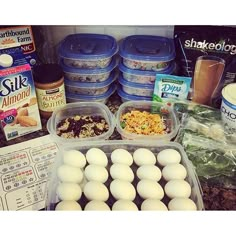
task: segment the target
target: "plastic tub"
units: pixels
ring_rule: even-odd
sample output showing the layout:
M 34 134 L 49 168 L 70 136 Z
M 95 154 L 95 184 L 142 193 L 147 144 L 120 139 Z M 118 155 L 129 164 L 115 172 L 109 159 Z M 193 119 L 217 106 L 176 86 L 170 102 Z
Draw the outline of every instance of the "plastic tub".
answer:
M 173 39 L 162 37 L 157 36 L 141 35 L 134 35 L 126 37 L 121 43 L 119 55 L 123 58 L 123 62 L 125 66 L 131 69 L 133 69 L 159 71 L 166 69 L 170 65 L 171 61 L 175 59 L 175 48 Z
M 117 90 L 118 95 L 121 97 L 122 102 L 131 101 L 141 101 L 145 100 L 148 101 L 152 101 L 152 98 L 150 97 L 141 96 L 131 95 L 124 92 L 122 88 L 119 87 Z
M 120 75 L 118 80 L 122 87 L 124 92 L 128 93 L 127 94 L 139 96 L 150 97 L 154 96 L 153 95 L 154 88 L 154 84 L 145 84 L 135 83 L 124 80 L 122 76 L 121 77 Z
M 116 127 L 117 131 L 121 134 L 122 139 L 143 139 L 169 141 L 174 138 L 177 134 L 179 127 L 179 121 L 173 109 L 165 104 L 157 102 L 147 101 L 130 101 L 123 103 L 119 108 L 116 115 Z M 145 134 L 138 134 L 130 131 L 126 131 L 124 128 L 124 124 L 121 123 L 121 119 L 123 115 L 133 111 L 141 111 L 139 112 L 147 111 L 148 113 L 155 114 L 159 114 L 162 120 L 164 120 L 164 124 L 166 128 L 165 131 L 167 132 L 164 134 L 149 134 L 152 130 L 152 128 L 148 128 L 150 124 L 143 123 L 141 126 L 145 125 L 145 129 L 142 128 L 144 127 L 138 127 L 138 124 L 134 125 L 136 130 L 140 128 L 142 132 L 144 130 L 145 130 L 149 131 Z M 145 122 L 145 119 L 142 121 Z
M 73 103 L 67 104 L 63 107 L 54 111 L 50 119 L 48 120 L 47 125 L 47 129 L 52 138 L 56 142 L 60 144 L 65 144 L 63 145 L 75 143 L 82 140 L 85 141 L 104 140 L 109 138 L 112 134 L 114 130 L 115 125 L 114 121 L 114 117 L 107 106 L 106 105 L 99 102 L 76 102 L 78 103 Z M 62 119 L 70 118 L 76 116 L 76 115 L 83 116 L 87 115 L 88 116 L 100 116 L 105 119 L 108 125 L 108 131 L 100 135 L 94 136 L 96 137 L 74 138 L 66 138 L 62 137 L 57 134 L 57 126 Z
M 111 157 L 111 152 L 116 149 L 120 148 L 124 149 L 133 154 L 136 149 L 141 148 L 147 148 L 153 152 L 155 156 L 161 151 L 168 148 L 174 149 L 180 153 L 181 157 L 181 164 L 186 168 L 187 172 L 187 176 L 185 180 L 190 184 L 191 188 L 191 194 L 190 199 L 192 199 L 196 205 L 198 210 L 204 210 L 204 206 L 202 198 L 202 193 L 198 178 L 191 163 L 188 159 L 181 145 L 177 143 L 173 142 L 159 142 L 161 143 L 154 142 L 140 141 L 136 140 L 134 141 L 111 140 L 107 141 L 93 142 L 88 143 L 86 142 L 73 144 L 66 148 L 63 148 L 62 152 L 58 152 L 57 156 L 55 160 L 50 181 L 47 187 L 46 210 L 54 210 L 57 204 L 60 200 L 56 192 L 57 187 L 60 182 L 56 174 L 57 170 L 63 163 L 63 155 L 64 151 L 74 150 L 78 150 L 84 154 L 91 148 L 98 148 L 105 152 L 108 158 L 107 172 L 109 172 L 111 164 L 112 166 Z M 134 174 L 134 180 L 132 183 L 135 189 L 139 180 L 136 173 L 138 166 L 134 163 L 130 166 Z M 140 211 L 143 199 L 141 198 L 136 189 L 136 196 L 133 202 L 137 205 L 137 206 Z M 76 201 L 80 204 L 82 211 L 88 202 L 83 192 L 80 200 Z M 116 201 L 109 191 L 109 197 L 106 203 L 111 209 L 115 201 Z M 109 174 L 108 180 L 103 184 L 109 189 L 110 184 L 112 180 L 111 176 Z M 167 206 L 170 199 L 165 195 L 162 201 Z M 162 177 L 159 183 L 164 189 L 165 181 Z M 157 163 L 155 164 L 161 169 L 163 168 Z M 84 183 L 82 181 L 81 188 Z
M 67 66 L 71 66 L 77 68 L 95 69 L 96 68 L 106 68 L 110 63 L 113 55 L 117 54 L 118 48 L 116 41 L 112 36 L 101 34 L 71 34 L 66 37 L 59 45 L 59 55 L 63 60 L 63 61 Z
M 116 66 L 117 64 L 115 59 L 113 58 L 111 62 L 108 66 L 108 67 L 101 69 L 83 69 L 71 67 L 66 65 L 61 61 L 61 65 L 64 72 L 66 78 L 69 80 L 76 82 L 85 82 L 89 83 L 89 82 L 93 83 L 98 82 L 102 82 L 108 79 L 112 71 Z
M 110 86 L 115 80 L 116 79 L 115 72 L 112 72 L 109 78 L 106 80 L 102 82 L 89 83 L 83 82 L 73 82 L 65 78 L 64 82 L 65 84 L 65 88 L 66 92 L 75 94 L 84 95 L 99 95 L 103 94 L 107 92 Z
M 116 85 L 114 84 L 112 84 L 109 88 L 104 94 L 98 95 L 80 95 L 76 94 L 66 93 L 66 99 L 68 103 L 77 102 L 88 102 L 86 101 L 95 102 L 101 102 L 105 104 L 108 100 L 110 96 L 114 93 L 116 89 Z
M 136 83 L 147 84 L 151 84 L 155 83 L 156 75 L 157 73 L 168 74 L 172 74 L 175 68 L 175 64 L 173 63 L 172 63 L 165 69 L 157 72 L 153 71 L 150 71 L 136 70 L 125 67 L 121 61 L 119 64 L 119 69 L 122 73 L 123 78 L 128 81 L 131 82 Z

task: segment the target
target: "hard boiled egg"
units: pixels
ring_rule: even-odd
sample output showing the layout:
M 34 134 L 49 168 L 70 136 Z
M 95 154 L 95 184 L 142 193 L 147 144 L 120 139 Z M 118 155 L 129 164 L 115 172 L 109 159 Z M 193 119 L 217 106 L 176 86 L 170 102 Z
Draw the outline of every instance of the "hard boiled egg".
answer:
M 182 197 L 186 198 L 190 197 L 191 193 L 191 188 L 188 182 L 184 180 L 171 180 L 167 182 L 164 188 L 166 195 L 170 198 L 175 198 Z
M 66 200 L 67 201 L 62 201 L 57 204 L 55 210 L 58 211 L 80 211 L 82 210 L 80 204 L 78 202 L 74 201 L 70 201 Z
M 82 168 L 86 165 L 86 159 L 83 153 L 77 150 L 68 150 L 70 151 L 65 151 L 63 156 L 63 160 L 65 164 L 75 167 Z
M 196 205 L 191 199 L 187 198 L 173 198 L 168 204 L 168 206 L 169 210 L 173 210 L 188 211 L 193 211 L 197 210 L 197 206 Z
M 57 170 L 57 175 L 60 180 L 60 181 L 64 182 L 79 183 L 82 181 L 83 177 L 83 173 L 80 168 L 74 167 L 67 165 L 61 165 Z
M 86 158 L 89 164 L 93 164 L 98 165 L 105 167 L 107 166 L 108 162 L 107 156 L 106 155 L 101 149 L 97 148 L 91 148 L 87 151 L 86 156 Z
M 150 149 L 142 148 L 140 148 L 134 151 L 136 152 L 133 153 L 133 157 L 135 164 L 139 166 L 146 165 L 152 165 L 150 164 L 154 165 L 156 162 L 156 158 L 152 151 L 148 150 Z
M 85 195 L 88 200 L 94 200 L 103 201 L 107 201 L 109 197 L 109 193 L 107 188 L 103 183 L 95 181 L 90 181 L 84 186 L 84 190 L 83 190 Z
M 88 202 L 85 207 L 84 210 L 85 211 L 110 211 L 110 209 L 108 205 L 105 202 L 101 201 L 93 200 L 89 202 Z
M 115 149 L 111 154 L 111 159 L 112 163 L 124 164 L 130 166 L 131 166 L 133 162 L 133 158 L 131 154 L 127 150 L 119 148 L 120 149 Z
M 160 151 L 157 156 L 157 160 L 158 162 L 161 166 L 165 166 L 169 164 L 173 164 L 180 163 L 181 160 L 181 156 L 179 152 L 174 149 L 165 149 L 161 151 Z
M 97 165 L 92 164 L 88 165 L 85 169 L 84 173 L 87 179 L 87 180 L 92 181 L 97 181 L 103 183 L 105 183 L 107 181 L 108 177 L 108 172 L 106 168 L 102 166 L 98 165 Z
M 75 183 L 60 183 L 58 186 L 56 191 L 59 198 L 59 199 L 63 200 L 78 201 L 81 197 L 82 193 L 81 189 L 79 185 Z
M 165 204 L 161 201 L 157 199 L 147 199 L 143 201 L 141 205 L 141 210 L 144 211 L 168 211 L 168 209 Z
M 121 210 L 128 211 L 138 211 L 138 208 L 134 202 L 127 200 L 119 200 L 115 202 L 112 207 L 112 211 L 123 211 Z
M 136 174 L 139 179 L 146 179 L 158 181 L 160 180 L 162 175 L 161 172 L 161 171 L 157 166 L 153 165 L 143 165 L 141 166 L 137 169 L 137 170 Z
M 117 164 L 113 164 L 110 168 L 110 174 L 113 179 L 118 179 L 126 181 L 131 182 L 134 180 L 134 174 L 132 170 L 129 166 L 124 164 L 120 164 L 116 163 Z
M 168 164 L 170 165 L 166 165 L 163 169 L 162 172 L 163 178 L 167 181 L 174 179 L 185 179 L 187 175 L 187 172 L 184 166 L 180 164 Z

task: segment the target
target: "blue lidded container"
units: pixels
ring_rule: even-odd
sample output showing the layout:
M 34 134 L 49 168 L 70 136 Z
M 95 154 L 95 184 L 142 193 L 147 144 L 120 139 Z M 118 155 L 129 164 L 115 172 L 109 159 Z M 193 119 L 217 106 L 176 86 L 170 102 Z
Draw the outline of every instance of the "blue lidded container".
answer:
M 104 68 L 109 65 L 112 58 L 118 51 L 118 46 L 115 39 L 112 36 L 103 34 L 71 34 L 66 37 L 59 45 L 59 55 L 63 60 L 66 65 L 78 68 L 94 69 L 95 68 Z
M 147 70 L 158 71 L 166 69 L 169 65 L 171 61 L 175 59 L 176 54 L 175 50 L 174 41 L 175 40 L 164 37 L 148 35 L 132 35 L 127 37 L 121 42 L 119 54 L 123 58 L 123 62 L 125 66 L 131 69 Z
M 175 68 L 175 63 L 173 62 L 171 62 L 169 66 L 163 70 L 157 71 L 139 70 L 137 70 L 131 69 L 125 66 L 124 65 L 121 61 L 119 64 L 119 69 L 122 73 L 124 79 L 130 82 L 145 84 L 151 84 L 155 83 L 156 75 L 157 74 L 159 73 L 164 74 L 171 74 L 174 72 Z

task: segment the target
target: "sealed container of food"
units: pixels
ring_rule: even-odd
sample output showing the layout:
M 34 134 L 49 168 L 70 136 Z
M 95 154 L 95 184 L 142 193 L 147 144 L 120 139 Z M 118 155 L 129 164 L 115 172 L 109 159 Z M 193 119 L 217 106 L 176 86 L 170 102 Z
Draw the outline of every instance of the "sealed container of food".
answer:
M 113 114 L 111 113 L 109 109 L 106 105 L 99 102 L 79 102 L 75 103 L 70 103 L 54 111 L 51 117 L 47 123 L 47 129 L 51 136 L 53 140 L 60 144 L 66 144 L 75 143 L 82 140 L 85 141 L 104 140 L 109 138 L 113 132 L 115 127 Z
M 73 82 L 65 78 L 65 88 L 66 92 L 75 94 L 86 95 L 99 95 L 103 94 L 107 92 L 111 84 L 115 81 L 116 77 L 115 72 L 112 72 L 110 76 L 107 80 L 100 82 L 89 83 L 85 82 Z
M 116 128 L 119 133 L 123 139 L 138 139 L 161 140 L 169 141 L 176 136 L 179 128 L 179 121 L 173 109 L 167 105 L 163 103 L 148 101 L 129 101 L 122 104 L 119 108 L 116 115 Z
M 70 93 L 66 93 L 66 99 L 68 103 L 77 102 L 84 102 L 88 101 L 93 102 L 101 102 L 105 104 L 108 100 L 110 96 L 114 93 L 116 89 L 116 85 L 114 84 L 112 84 L 109 88 L 104 94 L 96 95 L 82 95 Z
M 158 36 L 142 35 L 134 35 L 126 37 L 121 43 L 119 55 L 123 58 L 123 62 L 125 66 L 131 69 L 146 70 L 159 71 L 164 70 L 170 66 L 171 61 L 175 59 L 175 48 L 173 39 Z
M 110 64 L 105 68 L 85 69 L 76 68 L 69 66 L 65 65 L 62 60 L 61 63 L 61 65 L 64 72 L 65 77 L 69 80 L 76 82 L 85 82 L 89 83 L 90 82 L 92 83 L 99 82 L 97 83 L 102 82 L 108 79 L 112 71 L 116 66 L 116 62 L 115 58 L 113 58 Z
M 136 83 L 147 84 L 151 84 L 155 83 L 156 75 L 157 73 L 168 74 L 172 74 L 175 68 L 175 64 L 172 62 L 166 69 L 158 71 L 159 72 L 153 71 L 143 70 L 131 69 L 125 66 L 124 65 L 121 61 L 119 64 L 119 69 L 122 73 L 123 78 L 128 81 L 131 82 Z
M 201 187 L 197 176 L 193 167 L 189 161 L 183 148 L 180 144 L 173 142 L 159 142 L 135 140 L 128 141 L 122 140 L 108 140 L 110 141 L 84 142 L 78 142 L 63 148 L 63 150 L 57 154 L 54 164 L 50 180 L 47 189 L 46 210 L 85 210 L 104 211 L 129 210 L 135 211 L 156 210 L 204 210 Z M 184 173 L 180 176 L 179 174 L 180 166 Z M 173 163 L 171 168 L 167 167 L 170 161 Z M 148 198 L 155 198 L 155 201 L 149 201 Z M 171 173 L 167 174 L 167 169 L 171 169 Z M 170 174 L 174 180 L 170 180 Z M 145 176 L 149 179 L 144 180 Z M 180 201 L 177 197 L 181 197 Z
M 120 86 L 117 90 L 118 95 L 121 97 L 122 102 L 131 101 L 140 101 L 144 100 L 148 101 L 152 101 L 152 97 L 148 97 L 142 96 L 132 95 L 125 93 L 121 87 Z
M 124 78 L 120 75 L 118 80 L 122 87 L 123 91 L 127 93 L 128 94 L 132 95 L 148 97 L 152 97 L 153 95 L 154 88 L 154 84 L 145 84 L 135 83 L 124 80 Z
M 108 67 L 111 61 L 112 57 L 116 54 L 118 50 L 118 46 L 115 39 L 111 36 L 102 34 L 71 34 L 66 37 L 59 45 L 59 55 L 62 59 L 66 66 L 71 66 L 77 68 L 95 69 L 96 68 L 104 68 Z

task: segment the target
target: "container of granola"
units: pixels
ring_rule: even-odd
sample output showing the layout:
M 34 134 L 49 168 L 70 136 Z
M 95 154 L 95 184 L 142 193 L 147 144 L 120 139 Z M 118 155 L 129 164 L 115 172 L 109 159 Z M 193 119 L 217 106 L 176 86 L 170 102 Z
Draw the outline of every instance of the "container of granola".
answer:
M 59 109 L 55 110 L 50 118 L 47 123 L 47 129 L 51 136 L 53 140 L 60 144 L 70 144 L 75 143 L 79 141 L 85 141 L 104 140 L 109 138 L 112 134 L 115 126 L 114 119 L 113 115 L 105 104 L 98 102 L 77 102 L 67 104 Z
M 118 46 L 115 39 L 111 36 L 103 34 L 71 34 L 66 37 L 62 41 L 59 46 L 59 54 L 66 66 L 71 66 L 75 68 L 93 69 L 98 68 L 106 68 L 111 63 L 112 57 L 116 54 L 118 50 Z
M 146 35 L 132 35 L 127 37 L 121 42 L 119 54 L 123 58 L 123 62 L 125 66 L 131 69 L 145 70 L 158 71 L 165 70 L 175 58 L 176 53 L 175 52 L 175 48 L 173 39 L 158 36 Z
M 175 113 L 172 108 L 162 103 L 150 101 L 129 101 L 122 104 L 119 108 L 116 115 L 116 128 L 119 133 L 123 139 L 145 139 L 165 141 L 169 141 L 173 139 L 176 135 L 178 131 L 179 127 L 179 121 Z

